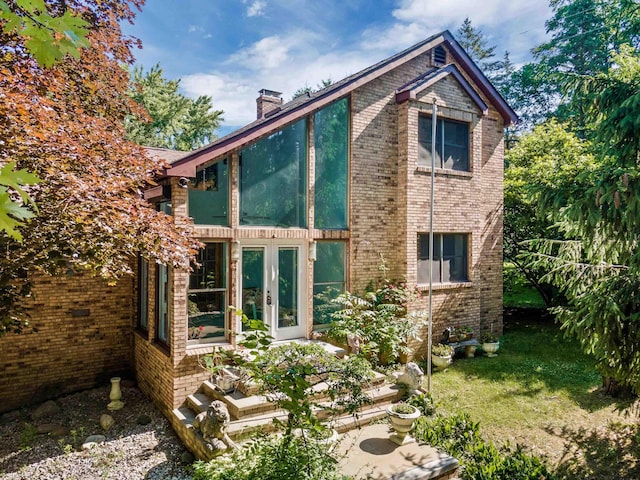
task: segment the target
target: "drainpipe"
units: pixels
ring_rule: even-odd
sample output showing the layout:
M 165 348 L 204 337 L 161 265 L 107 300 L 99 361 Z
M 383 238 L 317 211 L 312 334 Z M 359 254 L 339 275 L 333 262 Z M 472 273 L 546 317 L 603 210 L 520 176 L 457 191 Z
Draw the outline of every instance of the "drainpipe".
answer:
M 432 292 L 433 282 L 432 278 L 433 270 L 434 236 L 433 229 L 434 207 L 435 162 L 436 150 L 437 116 L 437 99 L 434 97 L 432 107 L 432 146 L 431 153 L 432 157 L 431 168 L 431 181 L 430 204 L 429 237 L 429 279 L 428 302 L 428 344 L 427 367 L 427 392 L 431 394 L 431 372 L 432 368 L 431 355 L 431 350 L 433 341 L 432 334 L 433 326 Z

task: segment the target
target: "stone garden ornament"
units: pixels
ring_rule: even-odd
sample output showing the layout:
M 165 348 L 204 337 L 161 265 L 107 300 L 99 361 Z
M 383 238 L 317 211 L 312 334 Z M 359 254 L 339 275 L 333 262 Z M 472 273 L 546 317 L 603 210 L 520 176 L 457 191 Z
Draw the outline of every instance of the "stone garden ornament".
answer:
M 201 432 L 203 438 L 207 444 L 208 448 L 215 454 L 219 454 L 236 446 L 227 433 L 230 421 L 230 416 L 227 408 L 223 401 L 215 400 L 208 406 L 206 411 L 197 415 L 193 423 L 195 429 Z
M 423 382 L 424 378 L 424 374 L 420 367 L 414 362 L 410 362 L 406 364 L 404 373 L 400 375 L 397 379 L 397 383 L 405 385 L 409 394 L 414 394 L 421 389 Z

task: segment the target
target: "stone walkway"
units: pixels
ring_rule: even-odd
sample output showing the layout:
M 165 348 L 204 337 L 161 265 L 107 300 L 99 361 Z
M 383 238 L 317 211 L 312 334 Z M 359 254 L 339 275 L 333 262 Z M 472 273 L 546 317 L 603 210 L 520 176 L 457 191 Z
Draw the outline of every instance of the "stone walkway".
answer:
M 438 451 L 432 447 L 414 442 L 400 446 L 389 440 L 390 428 L 387 424 L 375 424 L 345 433 L 338 448 L 338 452 L 342 458 L 340 465 L 342 473 L 353 476 L 359 479 L 382 480 L 424 480 L 437 479 L 441 480 L 454 478 L 458 465 L 458 461 L 446 454 Z

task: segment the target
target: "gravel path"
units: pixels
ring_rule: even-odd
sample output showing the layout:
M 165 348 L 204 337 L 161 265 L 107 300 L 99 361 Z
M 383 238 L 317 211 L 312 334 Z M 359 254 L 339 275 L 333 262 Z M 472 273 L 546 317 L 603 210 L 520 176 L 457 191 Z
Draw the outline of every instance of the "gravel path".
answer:
M 55 402 L 61 409 L 36 419 L 36 407 L 24 408 L 0 416 L 0 478 L 8 480 L 37 480 L 41 479 L 80 480 L 107 479 L 130 480 L 187 480 L 191 478 L 188 465 L 192 458 L 173 431 L 169 423 L 154 405 L 135 387 L 123 382 L 122 390 L 125 408 L 112 412 L 107 410 L 110 387 L 98 388 L 58 398 Z M 89 435 L 105 435 L 106 441 L 88 450 L 82 451 L 81 446 Z M 115 421 L 115 425 L 105 432 L 100 425 L 100 417 L 103 413 L 111 415 Z M 37 434 L 37 430 L 50 432 Z

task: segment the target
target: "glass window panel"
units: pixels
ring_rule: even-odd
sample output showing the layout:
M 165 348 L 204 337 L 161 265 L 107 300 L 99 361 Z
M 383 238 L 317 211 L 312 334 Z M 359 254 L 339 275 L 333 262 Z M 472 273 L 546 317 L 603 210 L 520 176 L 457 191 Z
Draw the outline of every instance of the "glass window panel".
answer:
M 240 161 L 240 224 L 285 227 L 306 227 L 306 192 L 307 188 L 306 175 L 307 153 L 306 140 L 306 121 L 303 119 L 242 150 Z
M 189 202 L 189 214 L 193 219 L 195 224 L 214 225 L 228 225 L 229 184 L 228 171 L 228 161 L 225 159 L 206 167 L 198 169 L 196 176 L 192 181 L 188 192 Z
M 264 248 L 260 247 L 254 248 L 243 248 L 242 253 L 242 300 L 243 304 L 242 309 L 249 319 L 263 320 L 264 284 L 264 267 L 265 255 Z M 246 328 L 243 324 L 243 330 Z
M 467 248 L 468 242 L 466 234 L 434 234 L 434 247 L 433 270 L 432 280 L 437 283 L 450 282 L 463 282 L 468 281 L 467 264 L 467 260 L 468 252 Z M 429 234 L 418 234 L 417 282 L 421 285 L 429 282 Z
M 315 228 L 322 229 L 347 229 L 348 225 L 347 215 L 348 195 L 347 189 L 348 165 L 348 118 L 348 102 L 346 98 L 326 107 L 315 114 L 314 119 L 314 140 L 316 156 L 315 169 L 315 203 L 314 218 Z
M 157 264 L 156 273 L 156 326 L 156 336 L 158 340 L 164 343 L 169 343 L 170 339 L 170 330 L 168 308 L 168 269 L 166 265 Z
M 226 264 L 226 243 L 208 243 L 198 254 L 198 266 L 194 265 L 189 279 L 188 302 L 188 345 L 207 343 L 225 338 L 225 328 L 227 295 L 226 286 L 227 269 Z
M 437 140 L 436 145 L 436 158 L 435 164 L 436 168 L 443 168 L 461 171 L 469 171 L 469 128 L 468 124 L 444 119 L 438 119 L 436 136 Z M 418 125 L 418 165 L 425 166 L 431 166 L 431 162 L 432 134 L 431 130 L 432 122 L 430 116 L 420 115 Z
M 314 326 L 321 326 L 330 323 L 331 313 L 341 308 L 337 305 L 330 301 L 335 298 L 341 293 L 345 291 L 346 285 L 346 242 L 327 242 L 323 241 L 317 243 L 316 251 L 317 253 L 317 259 L 314 263 L 313 312 L 313 320 Z
M 298 249 L 294 247 L 281 247 L 278 251 L 278 328 L 298 326 Z
M 149 264 L 147 260 L 139 256 L 138 271 L 138 327 L 143 330 L 148 331 L 148 311 L 149 301 L 148 297 L 149 289 Z
M 214 340 L 220 340 L 225 338 L 225 319 L 226 291 L 223 290 L 219 291 L 210 291 L 188 292 L 188 345 L 194 344 L 207 343 Z

